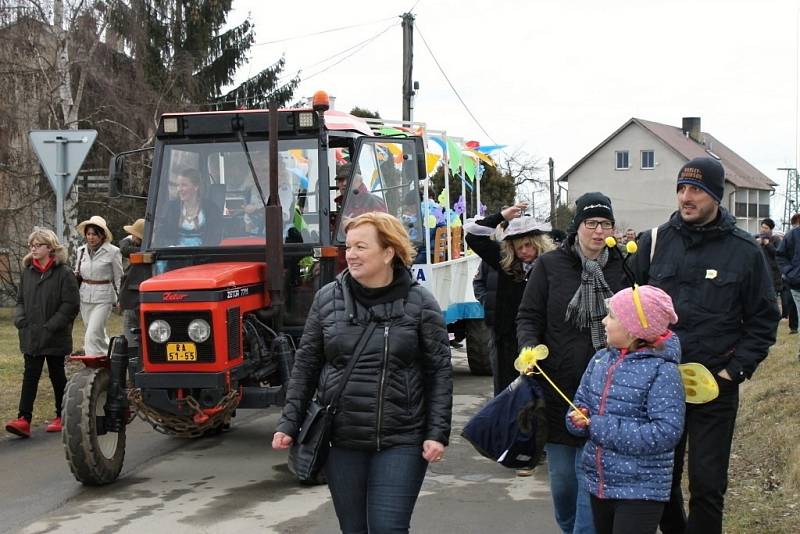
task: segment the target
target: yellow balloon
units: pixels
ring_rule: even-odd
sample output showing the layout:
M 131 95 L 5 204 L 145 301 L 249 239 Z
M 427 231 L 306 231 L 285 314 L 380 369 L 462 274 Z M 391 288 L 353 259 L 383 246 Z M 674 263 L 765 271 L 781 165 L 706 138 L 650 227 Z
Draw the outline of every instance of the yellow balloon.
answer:
M 697 363 L 687 363 L 678 365 L 681 374 L 685 392 L 686 402 L 694 404 L 701 404 L 709 402 L 715 399 L 719 394 L 719 390 L 717 382 L 711 372 L 704 365 Z
M 607 236 L 609 237 L 605 238 L 605 243 L 608 247 L 613 248 L 617 245 L 616 239 L 611 236 Z
M 531 367 L 533 366 L 535 362 L 546 358 L 549 354 L 549 350 L 546 345 L 541 344 L 534 347 L 526 347 L 521 350 L 519 355 L 514 362 L 514 366 L 516 370 L 522 373 L 527 371 Z
M 629 254 L 633 254 L 637 252 L 638 248 L 638 247 L 635 241 L 629 241 L 626 245 L 626 249 Z

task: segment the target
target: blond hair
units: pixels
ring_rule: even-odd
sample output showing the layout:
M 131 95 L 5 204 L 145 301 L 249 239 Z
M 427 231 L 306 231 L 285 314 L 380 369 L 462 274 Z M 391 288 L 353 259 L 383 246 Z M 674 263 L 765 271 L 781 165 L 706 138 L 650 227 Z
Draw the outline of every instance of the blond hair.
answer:
M 389 214 L 380 212 L 369 212 L 348 220 L 344 227 L 345 234 L 354 228 L 367 224 L 371 224 L 376 228 L 379 243 L 383 248 L 392 247 L 395 253 L 393 262 L 397 267 L 401 264 L 406 267 L 410 267 L 417 253 L 409 238 L 407 231 L 400 221 L 395 217 Z
M 501 258 L 500 265 L 501 269 L 518 281 L 524 280 L 525 276 L 525 272 L 522 266 L 522 262 L 517 257 L 514 250 L 514 245 L 518 243 L 530 243 L 537 251 L 537 257 L 556 248 L 552 238 L 546 234 L 542 233 L 540 234 L 523 236 L 518 238 L 507 239 L 500 242 L 501 254 Z
M 65 247 L 61 245 L 55 233 L 51 229 L 35 227 L 33 231 L 28 237 L 28 247 L 35 242 L 47 245 L 51 250 L 51 255 L 60 263 L 66 263 L 67 257 L 67 253 Z M 23 262 L 26 266 L 31 262 L 33 254 L 29 253 L 23 258 Z

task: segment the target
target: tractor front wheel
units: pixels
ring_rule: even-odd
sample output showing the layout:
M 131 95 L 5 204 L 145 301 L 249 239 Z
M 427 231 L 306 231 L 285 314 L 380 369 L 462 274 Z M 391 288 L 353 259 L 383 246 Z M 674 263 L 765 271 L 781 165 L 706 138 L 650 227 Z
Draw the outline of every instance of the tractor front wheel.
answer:
M 122 468 L 125 454 L 126 434 L 124 424 L 119 432 L 106 432 L 101 434 L 105 407 L 110 380 L 110 370 L 85 368 L 74 374 L 68 383 L 65 391 L 62 417 L 63 423 L 62 435 L 67 461 L 73 474 L 78 481 L 87 486 L 96 486 L 108 484 L 117 479 Z

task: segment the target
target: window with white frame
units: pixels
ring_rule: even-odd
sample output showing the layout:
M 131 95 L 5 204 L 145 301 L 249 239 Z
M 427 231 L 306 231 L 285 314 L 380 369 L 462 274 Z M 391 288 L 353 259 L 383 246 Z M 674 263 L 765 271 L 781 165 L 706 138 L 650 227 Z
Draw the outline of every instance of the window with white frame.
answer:
M 629 163 L 629 151 L 625 150 L 626 151 L 615 151 L 616 163 L 615 170 L 626 170 L 630 168 Z
M 655 169 L 654 151 L 652 150 L 641 150 L 641 169 Z

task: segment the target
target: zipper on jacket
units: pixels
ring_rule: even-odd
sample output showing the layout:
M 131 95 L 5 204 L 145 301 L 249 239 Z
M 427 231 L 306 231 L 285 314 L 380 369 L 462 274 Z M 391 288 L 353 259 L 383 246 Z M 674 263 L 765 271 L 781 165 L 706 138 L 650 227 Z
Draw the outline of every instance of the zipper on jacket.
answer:
M 381 443 L 380 441 L 383 406 L 384 389 L 387 369 L 388 365 L 388 345 L 389 325 L 387 324 L 384 328 L 384 340 L 383 361 L 379 386 L 378 405 L 376 432 L 376 442 L 377 450 L 381 451 Z
M 598 411 L 598 415 L 604 415 L 606 407 L 607 397 L 610 387 L 613 374 L 617 367 L 621 364 L 628 352 L 627 349 L 622 349 L 619 356 L 607 370 L 604 386 L 601 395 Z M 598 475 L 598 498 L 604 498 L 604 472 L 602 464 L 602 455 L 603 449 L 601 445 L 596 445 L 595 458 L 595 465 Z

